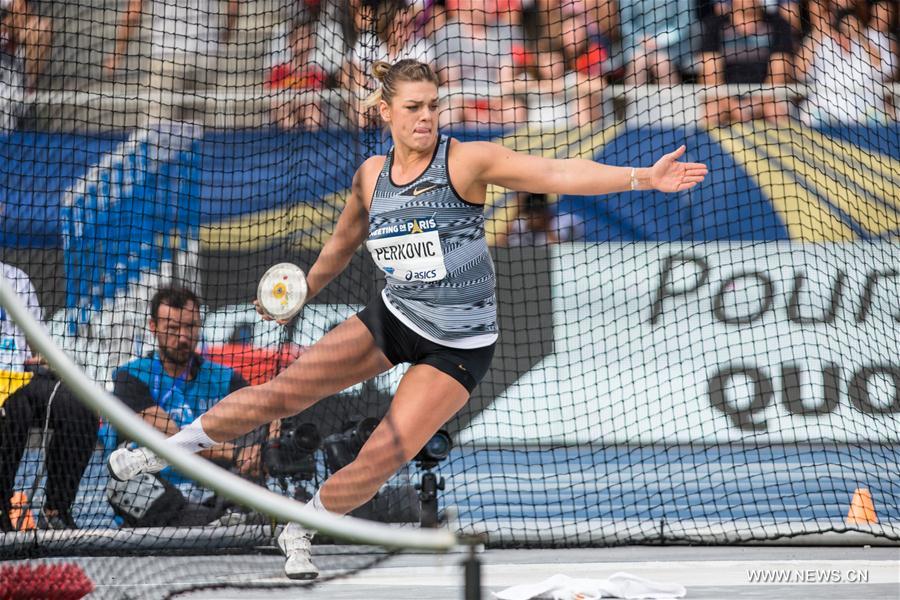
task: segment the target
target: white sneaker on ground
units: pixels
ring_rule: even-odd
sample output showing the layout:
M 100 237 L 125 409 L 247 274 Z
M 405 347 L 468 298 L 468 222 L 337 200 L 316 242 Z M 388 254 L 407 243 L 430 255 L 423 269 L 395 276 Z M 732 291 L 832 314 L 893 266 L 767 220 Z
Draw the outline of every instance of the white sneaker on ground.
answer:
M 108 469 L 112 477 L 119 481 L 128 481 L 142 473 L 156 473 L 167 467 L 168 463 L 147 448 L 140 447 L 135 449 L 120 448 L 112 452 L 108 461 Z
M 288 523 L 278 537 L 277 542 L 281 550 L 287 558 L 284 569 L 286 576 L 291 579 L 308 580 L 315 579 L 320 572 L 310 560 L 311 548 L 311 540 L 315 532 L 307 529 L 296 523 Z

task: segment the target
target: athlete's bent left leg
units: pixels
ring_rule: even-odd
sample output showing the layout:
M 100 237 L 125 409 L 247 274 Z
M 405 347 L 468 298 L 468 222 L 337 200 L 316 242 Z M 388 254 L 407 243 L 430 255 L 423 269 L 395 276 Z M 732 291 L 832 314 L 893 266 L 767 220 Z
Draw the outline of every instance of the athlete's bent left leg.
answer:
M 436 431 L 464 406 L 470 396 L 468 390 L 454 378 L 430 365 L 420 364 L 410 368 L 403 378 L 385 416 L 361 449 L 356 459 L 329 478 L 307 506 L 312 510 L 324 510 L 338 514 L 345 514 L 367 502 L 396 471 L 414 457 Z M 295 523 L 289 523 L 278 538 L 278 544 L 287 557 L 284 569 L 287 576 L 293 579 L 310 579 L 318 576 L 318 571 L 310 559 L 311 539 L 315 532 Z
M 430 365 L 419 364 L 411 367 L 403 377 L 387 413 L 360 451 L 356 459 L 326 480 L 319 493 L 323 507 L 330 512 L 345 514 L 367 502 L 392 475 L 416 455 L 430 438 L 465 405 L 469 397 L 469 391 L 454 378 Z

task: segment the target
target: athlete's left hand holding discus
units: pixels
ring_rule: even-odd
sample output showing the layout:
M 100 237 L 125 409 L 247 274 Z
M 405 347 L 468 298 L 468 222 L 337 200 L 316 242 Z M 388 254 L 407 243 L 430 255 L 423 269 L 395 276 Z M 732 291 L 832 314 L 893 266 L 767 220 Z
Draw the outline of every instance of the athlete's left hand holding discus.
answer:
M 583 159 L 551 159 L 516 152 L 489 142 L 459 142 L 438 132 L 438 80 L 428 65 L 407 59 L 391 65 L 376 61 L 372 74 L 382 85 L 369 100 L 390 130 L 394 146 L 387 155 L 371 156 L 358 168 L 334 231 L 306 275 L 308 301 L 344 270 L 363 242 L 385 278 L 385 288 L 367 307 L 328 332 L 269 382 L 235 391 L 168 440 L 189 453 L 239 437 L 264 424 L 302 412 L 320 400 L 404 363 L 409 364 L 386 414 L 353 461 L 327 479 L 305 509 L 344 514 L 367 502 L 398 469 L 412 459 L 438 429 L 459 411 L 489 369 L 498 335 L 494 271 L 485 236 L 483 210 L 488 184 L 533 193 L 595 195 L 633 190 L 683 191 L 702 181 L 707 171 L 704 165 L 677 161 L 686 152 L 683 146 L 659 159 L 652 167 L 610 166 Z M 318 573 L 308 558 L 310 531 L 291 523 L 278 540 L 288 559 L 285 569 L 290 578 L 312 578 Z M 165 464 L 148 449 L 113 453 L 109 469 L 119 480 L 162 468 Z
M 264 321 L 275 321 L 280 325 L 285 325 L 290 322 L 290 319 L 276 319 L 267 313 L 260 305 L 258 299 L 254 299 L 253 304 L 256 311 Z
M 305 304 L 308 290 L 305 273 L 297 266 L 288 262 L 283 262 L 274 265 L 267 270 L 260 280 L 257 289 L 257 297 L 253 303 L 256 310 L 265 320 L 276 320 L 279 324 L 284 325 L 299 314 Z
M 277 319 L 268 314 L 262 307 L 259 303 L 258 299 L 253 300 L 253 306 L 262 319 L 266 321 L 274 321 L 280 325 L 285 325 L 289 323 L 293 318 L 287 319 Z

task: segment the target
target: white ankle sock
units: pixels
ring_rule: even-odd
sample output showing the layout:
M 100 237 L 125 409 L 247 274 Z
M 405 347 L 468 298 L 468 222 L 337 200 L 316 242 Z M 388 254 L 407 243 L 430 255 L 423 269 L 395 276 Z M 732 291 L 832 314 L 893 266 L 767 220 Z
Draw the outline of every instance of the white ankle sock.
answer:
M 324 506 L 321 500 L 320 492 L 318 489 L 317 491 L 309 503 L 314 510 L 319 511 L 323 511 L 328 512 Z
M 202 428 L 201 421 L 201 417 L 199 417 L 191 423 L 169 438 L 167 442 L 176 446 L 190 453 L 196 453 L 213 447 L 219 443 L 211 439 Z
M 311 500 L 310 499 L 302 510 L 306 513 L 321 512 L 329 512 L 322 503 L 319 490 L 317 491 Z M 302 527 L 308 531 L 310 536 L 314 535 L 317 531 L 302 524 Z

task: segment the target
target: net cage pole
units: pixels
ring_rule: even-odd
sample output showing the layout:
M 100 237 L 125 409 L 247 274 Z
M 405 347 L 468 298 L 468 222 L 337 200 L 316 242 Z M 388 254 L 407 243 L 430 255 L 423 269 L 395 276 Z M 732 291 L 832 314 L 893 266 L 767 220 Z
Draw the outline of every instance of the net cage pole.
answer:
M 165 437 L 136 416 L 116 398 L 89 380 L 75 363 L 55 345 L 44 327 L 33 318 L 4 278 L 0 283 L 0 303 L 25 332 L 34 348 L 39 351 L 85 404 L 106 417 L 132 439 L 140 439 L 151 449 L 185 474 L 202 482 L 210 488 L 273 517 L 289 522 L 294 521 L 342 539 L 364 543 L 371 542 L 391 548 L 408 548 L 436 551 L 447 551 L 457 544 L 455 535 L 447 530 L 413 530 L 392 528 L 352 518 L 340 518 L 316 512 L 310 518 L 300 510 L 301 504 L 257 486 L 227 471 L 209 464 L 201 458 L 172 448 L 164 443 Z

